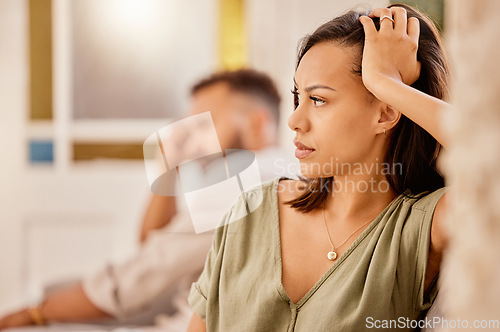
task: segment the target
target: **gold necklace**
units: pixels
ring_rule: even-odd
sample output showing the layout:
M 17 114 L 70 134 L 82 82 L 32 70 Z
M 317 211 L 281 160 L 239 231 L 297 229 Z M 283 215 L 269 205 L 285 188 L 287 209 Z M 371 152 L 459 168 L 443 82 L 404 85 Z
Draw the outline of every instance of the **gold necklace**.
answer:
M 347 242 L 355 233 L 368 224 L 373 220 L 371 220 L 361 226 L 357 229 L 336 248 L 335 247 L 331 239 L 328 229 L 326 220 L 325 209 L 325 205 L 323 208 L 323 217 L 326 230 L 328 237 L 328 239 L 332 247 L 331 251 L 328 252 L 327 257 L 329 260 L 333 261 L 337 259 L 337 253 L 334 251 L 338 248 L 339 248 Z

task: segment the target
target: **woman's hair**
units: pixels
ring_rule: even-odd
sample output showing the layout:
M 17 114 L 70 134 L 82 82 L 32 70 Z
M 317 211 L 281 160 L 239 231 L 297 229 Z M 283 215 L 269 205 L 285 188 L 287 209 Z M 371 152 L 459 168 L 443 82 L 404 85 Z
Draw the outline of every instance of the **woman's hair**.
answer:
M 391 171 L 386 176 L 391 187 L 397 194 L 414 195 L 427 191 L 433 191 L 444 186 L 444 180 L 437 168 L 436 162 L 442 146 L 428 133 L 418 125 L 402 114 L 398 124 L 394 127 L 389 136 L 388 148 L 384 162 L 394 170 L 398 164 L 398 175 Z M 394 4 L 388 7 L 396 6 L 406 8 L 408 18 L 415 17 L 419 19 L 420 25 L 420 32 L 417 55 L 417 60 L 421 62 L 421 70 L 419 79 L 411 86 L 425 93 L 440 99 L 447 99 L 448 69 L 447 62 L 437 29 L 430 19 L 410 6 L 403 4 Z M 342 46 L 358 48 L 359 52 L 354 64 L 353 71 L 361 76 L 361 61 L 365 36 L 363 28 L 358 17 L 369 14 L 350 10 L 345 14 L 334 19 L 322 25 L 311 34 L 306 36 L 299 44 L 297 67 L 305 54 L 314 45 L 325 42 L 335 42 Z M 333 176 L 328 178 L 302 179 L 307 186 L 307 190 L 299 197 L 286 203 L 301 212 L 308 212 L 323 206 L 333 185 Z M 379 29 L 379 20 L 374 18 L 375 26 Z

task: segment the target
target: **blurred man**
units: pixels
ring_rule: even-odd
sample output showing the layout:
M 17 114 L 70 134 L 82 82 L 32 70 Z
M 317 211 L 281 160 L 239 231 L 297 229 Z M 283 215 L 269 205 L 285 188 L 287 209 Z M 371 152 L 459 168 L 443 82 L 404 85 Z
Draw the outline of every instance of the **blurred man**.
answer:
M 82 280 L 78 285 L 49 294 L 38 307 L 25 309 L 0 319 L 0 328 L 52 322 L 88 321 L 105 318 L 116 318 L 121 324 L 134 323 L 152 324 L 151 321 L 130 320 L 145 311 L 168 313 L 158 318 L 156 324 L 169 331 L 185 331 L 192 312 L 187 303 L 187 298 L 191 283 L 196 280 L 203 267 L 211 242 L 212 232 L 195 235 L 189 214 L 182 196 L 163 196 L 153 195 L 142 223 L 141 236 L 142 247 L 136 255 L 122 264 L 113 264 Z M 245 149 L 254 151 L 258 163 L 261 179 L 265 181 L 280 176 L 293 176 L 287 166 L 293 165 L 292 159 L 277 147 L 280 97 L 271 79 L 265 75 L 251 70 L 217 73 L 197 83 L 192 89 L 191 116 L 210 111 L 216 130 L 221 149 Z M 204 168 L 211 169 L 209 164 Z

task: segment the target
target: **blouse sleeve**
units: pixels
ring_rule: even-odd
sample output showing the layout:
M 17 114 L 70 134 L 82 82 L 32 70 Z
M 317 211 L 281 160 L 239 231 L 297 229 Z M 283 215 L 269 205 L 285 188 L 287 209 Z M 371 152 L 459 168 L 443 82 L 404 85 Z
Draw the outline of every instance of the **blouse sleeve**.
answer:
M 431 241 L 431 230 L 434 213 L 437 204 L 448 188 L 444 187 L 437 190 L 425 196 L 416 203 L 413 208 L 422 211 L 422 220 L 420 227 L 416 256 L 416 272 L 415 287 L 413 292 L 414 304 L 418 311 L 425 311 L 431 306 L 438 292 L 437 278 L 430 286 L 426 294 L 424 294 L 426 272 Z
M 214 236 L 212 241 L 212 245 L 208 253 L 203 270 L 197 281 L 191 285 L 190 293 L 188 299 L 189 304 L 197 315 L 205 321 L 206 321 L 206 313 L 208 294 L 212 279 L 220 277 L 220 260 L 217 259 L 222 253 L 226 235 L 227 228 L 224 224 L 215 230 Z
M 249 211 L 252 211 L 251 207 L 259 207 L 262 200 L 262 186 L 258 186 L 245 192 L 239 197 L 231 208 L 224 216 L 218 228 L 215 230 L 211 248 L 208 254 L 203 271 L 197 281 L 192 284 L 188 299 L 190 305 L 194 311 L 203 321 L 207 322 L 207 315 L 218 315 L 219 305 L 219 286 L 222 269 L 226 265 L 231 265 L 231 255 L 224 256 L 225 248 L 227 243 L 234 234 L 241 230 L 242 222 L 246 221 Z

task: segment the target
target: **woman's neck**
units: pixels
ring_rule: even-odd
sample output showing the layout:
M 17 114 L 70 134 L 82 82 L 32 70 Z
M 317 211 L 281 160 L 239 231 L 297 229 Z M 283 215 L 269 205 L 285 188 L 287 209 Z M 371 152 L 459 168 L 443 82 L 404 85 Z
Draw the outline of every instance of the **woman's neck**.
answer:
M 326 203 L 326 211 L 330 218 L 341 220 L 353 220 L 364 219 L 377 216 L 397 195 L 391 187 L 385 175 L 373 172 L 369 172 L 365 174 L 357 174 L 341 175 L 335 176 L 332 188 Z

